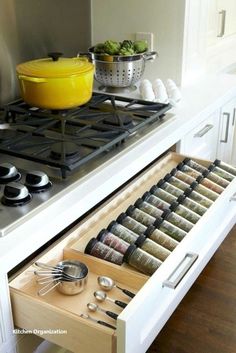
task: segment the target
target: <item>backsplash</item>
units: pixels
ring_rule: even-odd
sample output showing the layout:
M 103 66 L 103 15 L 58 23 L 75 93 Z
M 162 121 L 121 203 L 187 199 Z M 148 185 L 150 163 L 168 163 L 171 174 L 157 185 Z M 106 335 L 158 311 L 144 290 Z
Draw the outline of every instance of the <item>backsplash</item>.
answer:
M 70 57 L 74 56 L 80 51 L 86 51 L 91 43 L 91 5 L 89 0 L 70 0 L 69 2 L 65 0 L 1 0 L 0 5 L 0 56 L 1 60 L 0 73 L 0 104 L 5 103 L 18 97 L 18 84 L 15 72 L 15 68 L 18 63 L 32 59 L 45 57 L 49 51 L 59 51 Z

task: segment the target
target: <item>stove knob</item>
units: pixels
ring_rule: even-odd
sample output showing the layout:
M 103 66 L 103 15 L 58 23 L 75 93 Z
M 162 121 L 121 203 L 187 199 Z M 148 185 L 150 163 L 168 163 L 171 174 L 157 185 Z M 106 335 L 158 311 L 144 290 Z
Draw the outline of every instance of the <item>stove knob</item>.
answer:
M 0 183 L 8 183 L 12 181 L 16 181 L 20 179 L 21 175 L 20 174 L 17 170 L 15 166 L 10 163 L 4 163 L 0 164 Z
M 52 185 L 46 173 L 45 173 L 41 171 L 30 171 L 32 172 L 28 172 L 26 176 L 25 184 L 30 191 L 33 192 L 40 192 L 45 191 L 51 187 Z
M 31 196 L 28 190 L 23 184 L 15 182 L 10 182 L 12 183 L 7 184 L 4 189 L 4 194 L 2 198 L 2 203 L 7 206 L 20 206 L 30 201 L 32 197 Z

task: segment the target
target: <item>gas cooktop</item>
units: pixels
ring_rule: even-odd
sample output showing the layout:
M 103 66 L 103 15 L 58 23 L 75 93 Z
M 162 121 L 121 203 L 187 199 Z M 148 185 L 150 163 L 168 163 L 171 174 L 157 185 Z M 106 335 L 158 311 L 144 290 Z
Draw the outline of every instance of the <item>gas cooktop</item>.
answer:
M 165 122 L 167 118 L 165 114 L 172 106 L 106 94 L 94 93 L 92 99 L 83 106 L 65 111 L 50 111 L 29 107 L 23 100 L 18 100 L 3 107 L 0 116 L 0 236 L 5 235 L 20 224 L 36 214 L 43 208 L 52 203 L 54 199 L 58 199 L 63 192 L 80 178 L 87 175 L 105 162 L 117 155 Z

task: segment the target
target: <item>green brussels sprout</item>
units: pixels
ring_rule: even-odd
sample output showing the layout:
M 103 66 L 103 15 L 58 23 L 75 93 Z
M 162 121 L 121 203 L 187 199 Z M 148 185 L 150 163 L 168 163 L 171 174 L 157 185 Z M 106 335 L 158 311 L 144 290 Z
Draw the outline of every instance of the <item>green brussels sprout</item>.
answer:
M 104 50 L 107 54 L 112 55 L 118 55 L 121 47 L 120 43 L 115 41 L 110 40 L 106 40 L 108 41 L 105 41 L 104 46 Z
M 144 52 L 148 50 L 148 46 L 146 41 L 144 40 L 137 40 L 139 41 L 135 41 L 133 45 L 134 49 L 134 50 L 136 53 L 140 53 Z
M 94 53 L 105 53 L 104 47 L 104 43 L 99 43 L 95 45 L 94 49 Z
M 118 53 L 121 55 L 127 56 L 132 55 L 134 55 L 134 50 L 131 48 L 121 48 L 120 52 Z

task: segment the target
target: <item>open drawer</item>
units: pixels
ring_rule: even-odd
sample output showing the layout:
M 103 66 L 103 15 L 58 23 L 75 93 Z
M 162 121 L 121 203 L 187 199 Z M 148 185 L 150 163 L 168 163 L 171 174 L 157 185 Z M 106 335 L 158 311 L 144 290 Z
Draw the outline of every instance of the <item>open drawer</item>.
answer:
M 55 264 L 62 259 L 78 259 L 87 264 L 90 272 L 87 286 L 84 292 L 75 296 L 66 296 L 54 290 L 43 297 L 36 295 L 39 288 L 34 278 L 31 266 L 10 282 L 10 287 L 14 320 L 15 324 L 19 327 L 27 329 L 41 329 L 45 331 L 43 337 L 76 353 L 109 353 L 113 352 L 124 353 L 144 353 L 147 349 L 216 250 L 235 222 L 236 218 L 236 204 L 235 200 L 236 178 L 232 181 L 202 217 L 151 277 L 141 274 L 126 265 L 118 266 L 90 256 L 83 253 L 84 248 L 90 238 L 95 236 L 131 204 L 154 184 L 186 157 L 173 153 L 168 153 L 109 200 L 79 225 L 69 231 L 66 237 L 40 257 L 40 261 Z M 93 291 L 98 289 L 97 280 L 97 275 L 106 275 L 112 277 L 117 283 L 133 292 L 137 293 L 132 300 L 116 289 L 109 292 L 109 296 L 129 303 L 123 311 L 112 303 L 101 303 L 102 307 L 118 313 L 117 330 L 113 330 L 79 317 L 82 312 L 86 313 L 86 304 L 94 300 Z M 114 324 L 114 320 L 110 319 L 99 313 L 92 313 L 93 317 Z M 46 330 L 65 330 L 65 334 L 47 333 Z M 208 166 L 210 162 L 192 158 L 203 165 Z

